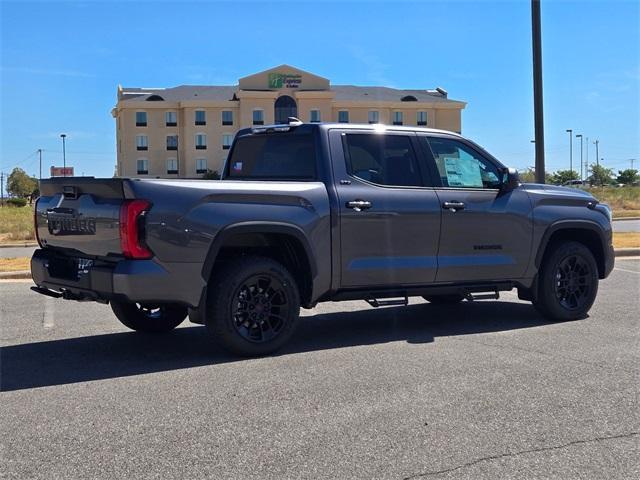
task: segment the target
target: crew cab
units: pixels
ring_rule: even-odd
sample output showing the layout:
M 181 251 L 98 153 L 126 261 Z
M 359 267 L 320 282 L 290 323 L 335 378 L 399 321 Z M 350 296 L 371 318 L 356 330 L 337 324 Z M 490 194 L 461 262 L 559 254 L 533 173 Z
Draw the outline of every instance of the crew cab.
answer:
M 206 325 L 214 343 L 240 355 L 264 355 L 281 348 L 296 330 L 300 307 L 312 308 L 319 302 L 362 299 L 374 306 L 406 304 L 409 296 L 420 296 L 433 303 L 448 304 L 498 297 L 499 292 L 517 289 L 520 298 L 530 301 L 550 321 L 584 318 L 595 300 L 599 281 L 607 277 L 614 265 L 610 209 L 584 190 L 519 182 L 517 171 L 507 168 L 477 144 L 453 132 L 414 127 L 346 124 L 305 124 L 294 119 L 287 124 L 240 130 L 234 140 L 220 181 L 73 177 L 42 180 L 35 213 L 38 248 L 30 264 L 36 292 L 69 300 L 108 302 L 119 321 L 133 330 L 158 333 L 172 330 L 188 317 L 192 322 Z

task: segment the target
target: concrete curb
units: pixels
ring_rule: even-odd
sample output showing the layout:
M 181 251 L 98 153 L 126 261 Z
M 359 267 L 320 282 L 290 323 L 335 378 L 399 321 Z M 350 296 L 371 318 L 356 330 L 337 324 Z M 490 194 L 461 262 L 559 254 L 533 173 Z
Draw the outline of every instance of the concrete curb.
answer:
M 10 243 L 4 243 L 0 244 L 0 248 L 15 248 L 32 247 L 36 247 L 38 246 L 37 242 L 30 242 L 24 241 L 26 242 Z
M 640 256 L 640 248 L 625 248 L 621 249 L 616 249 L 615 252 L 615 256 L 618 257 L 639 256 Z
M 0 272 L 0 280 L 13 279 L 32 279 L 31 272 L 28 270 L 25 271 L 5 272 Z M 615 256 L 619 257 L 640 256 L 640 248 L 626 248 L 622 249 L 615 249 Z
M 28 271 L 1 272 L 0 273 L 0 280 L 13 279 L 32 279 L 31 272 L 27 270 Z
M 635 220 L 640 220 L 640 217 L 613 217 L 612 221 L 618 221 Z

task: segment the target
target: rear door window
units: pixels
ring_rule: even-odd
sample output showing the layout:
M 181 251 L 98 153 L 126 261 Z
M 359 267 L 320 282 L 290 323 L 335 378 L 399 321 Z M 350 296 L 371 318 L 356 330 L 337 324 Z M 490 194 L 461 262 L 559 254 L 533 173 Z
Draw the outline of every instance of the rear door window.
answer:
M 313 134 L 300 134 L 276 133 L 274 134 L 265 134 L 249 135 L 237 139 L 227 163 L 227 178 L 235 179 L 266 180 L 288 180 L 311 181 L 317 179 L 316 164 L 316 152 Z
M 418 166 L 417 160 L 412 146 L 411 137 L 404 135 L 374 134 L 348 134 L 343 135 L 343 143 L 347 165 L 347 169 L 350 175 L 372 183 L 388 186 L 423 186 L 422 178 Z

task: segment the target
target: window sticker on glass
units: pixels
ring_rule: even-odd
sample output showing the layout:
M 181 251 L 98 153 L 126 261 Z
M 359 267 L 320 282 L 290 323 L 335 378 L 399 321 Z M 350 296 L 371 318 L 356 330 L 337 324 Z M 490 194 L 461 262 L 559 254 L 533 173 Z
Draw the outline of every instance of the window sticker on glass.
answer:
M 243 162 L 239 161 L 237 161 L 233 163 L 233 170 L 237 172 L 241 172 L 243 167 Z
M 482 188 L 483 186 L 479 163 L 474 159 L 467 159 L 463 160 L 458 158 L 444 157 L 446 173 L 446 175 L 449 187 L 478 187 Z

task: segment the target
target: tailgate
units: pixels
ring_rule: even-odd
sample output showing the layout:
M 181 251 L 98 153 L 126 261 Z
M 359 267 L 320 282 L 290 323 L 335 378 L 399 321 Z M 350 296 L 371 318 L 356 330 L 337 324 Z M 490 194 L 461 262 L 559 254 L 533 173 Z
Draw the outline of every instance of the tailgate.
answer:
M 40 196 L 36 208 L 36 226 L 38 237 L 43 247 L 68 249 L 90 256 L 99 256 L 122 255 L 119 228 L 120 207 L 125 199 L 125 179 L 104 179 L 67 177 L 44 180 L 40 182 Z

